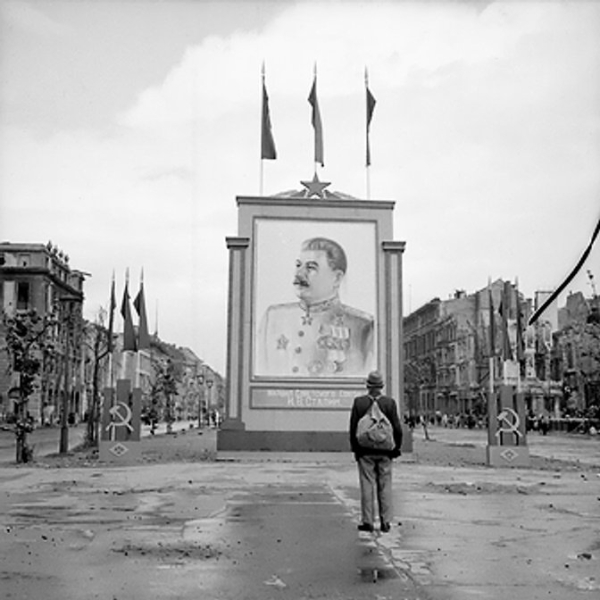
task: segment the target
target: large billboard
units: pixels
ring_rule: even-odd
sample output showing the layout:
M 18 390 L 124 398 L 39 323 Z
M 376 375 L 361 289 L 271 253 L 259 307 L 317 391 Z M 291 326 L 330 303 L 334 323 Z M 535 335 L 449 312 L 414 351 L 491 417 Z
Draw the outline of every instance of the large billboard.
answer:
M 363 379 L 377 364 L 377 222 L 373 221 L 256 217 L 253 226 L 254 252 L 252 290 L 252 375 L 255 380 Z

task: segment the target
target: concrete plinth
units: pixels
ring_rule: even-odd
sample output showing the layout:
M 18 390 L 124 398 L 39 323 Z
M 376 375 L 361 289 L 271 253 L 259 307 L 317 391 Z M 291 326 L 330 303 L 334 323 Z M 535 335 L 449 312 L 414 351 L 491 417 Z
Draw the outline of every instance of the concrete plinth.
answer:
M 329 431 L 250 431 L 240 428 L 236 429 L 220 429 L 217 434 L 217 451 L 245 451 L 320 452 L 351 452 L 348 432 Z M 413 451 L 412 431 L 405 429 L 403 438 L 402 453 L 408 453 Z
M 488 445 L 486 450 L 487 462 L 487 466 L 498 467 L 530 467 L 530 461 L 529 448 L 526 446 L 489 445 Z
M 112 441 L 100 441 L 99 446 L 99 459 L 103 462 L 123 464 L 131 464 L 140 462 L 141 458 L 141 450 L 139 441 L 123 441 L 116 440 Z
M 347 432 L 284 431 L 247 431 L 239 430 L 220 430 L 217 435 L 217 451 L 281 451 L 286 452 L 290 451 L 307 452 L 350 452 L 350 446 Z

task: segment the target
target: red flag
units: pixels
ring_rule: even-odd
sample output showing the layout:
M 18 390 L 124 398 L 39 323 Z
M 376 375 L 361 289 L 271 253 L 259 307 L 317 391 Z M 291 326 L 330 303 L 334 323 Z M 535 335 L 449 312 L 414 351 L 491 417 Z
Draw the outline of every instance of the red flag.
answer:
M 108 330 L 107 349 L 108 353 L 111 353 L 113 349 L 113 341 L 114 319 L 114 312 L 116 308 L 117 304 L 116 305 L 115 287 L 114 274 L 113 276 L 111 287 L 109 314 Z
M 525 344 L 523 320 L 522 307 L 519 297 L 518 288 L 516 288 L 516 326 L 517 330 L 516 349 L 517 359 L 521 366 L 521 370 L 522 372 L 525 361 Z
M 510 282 L 506 281 L 504 285 L 502 300 L 499 307 L 499 311 L 502 318 L 502 330 L 503 352 L 503 360 L 513 360 L 513 354 L 508 331 L 508 320 L 510 308 L 510 293 L 511 291 Z
M 121 314 L 124 320 L 123 341 L 123 351 L 136 351 L 136 337 L 129 302 L 130 300 L 128 290 L 128 282 L 126 282 L 121 309 Z
M 366 163 L 367 167 L 371 165 L 370 140 L 369 139 L 370 125 L 375 107 L 376 101 L 370 90 L 368 86 L 368 81 L 367 74 L 365 71 L 366 95 Z
M 312 123 L 314 130 L 314 159 L 315 163 L 319 163 L 324 167 L 323 136 L 322 125 L 317 95 L 317 84 L 316 71 L 315 73 L 313 83 L 308 99 L 308 100 L 312 107 Z
M 489 320 L 489 335 L 490 357 L 496 357 L 496 329 L 495 314 L 492 293 L 491 285 L 488 289 L 488 298 Z
M 275 160 L 277 156 L 275 144 L 272 132 L 269 107 L 269 100 L 266 88 L 264 76 L 264 65 L 262 74 L 263 80 L 262 113 L 261 144 L 261 159 Z
M 150 339 L 148 331 L 146 308 L 145 307 L 145 301 L 143 283 L 143 279 L 140 282 L 140 289 L 134 301 L 134 307 L 139 317 L 138 338 L 137 349 L 140 350 L 150 348 Z

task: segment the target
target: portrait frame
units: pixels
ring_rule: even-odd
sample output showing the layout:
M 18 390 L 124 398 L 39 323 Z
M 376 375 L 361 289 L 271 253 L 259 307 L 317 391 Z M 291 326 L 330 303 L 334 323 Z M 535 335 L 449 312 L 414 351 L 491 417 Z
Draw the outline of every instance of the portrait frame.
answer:
M 357 219 L 263 216 L 256 216 L 253 221 L 252 231 L 253 251 L 251 294 L 251 377 L 253 381 L 291 381 L 305 382 L 317 380 L 322 383 L 336 381 L 349 382 L 361 379 L 377 364 L 378 345 L 377 330 L 379 309 L 378 298 L 378 234 L 378 224 L 376 219 Z M 373 322 L 370 355 L 362 370 L 345 373 L 330 373 L 317 376 L 305 373 L 283 372 L 279 369 L 270 369 L 269 364 L 258 357 L 264 356 L 264 336 L 261 332 L 261 326 L 269 307 L 290 307 L 299 302 L 293 286 L 295 264 L 303 242 L 313 237 L 323 237 L 332 240 L 341 246 L 346 254 L 348 267 L 339 290 L 339 297 L 342 304 L 361 314 L 370 316 Z

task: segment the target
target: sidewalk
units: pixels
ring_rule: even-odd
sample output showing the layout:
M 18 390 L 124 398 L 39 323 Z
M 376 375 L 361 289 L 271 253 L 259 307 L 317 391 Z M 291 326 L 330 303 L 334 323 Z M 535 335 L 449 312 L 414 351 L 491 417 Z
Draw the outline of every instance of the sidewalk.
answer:
M 553 432 L 545 436 L 537 432 L 529 432 L 526 437 L 531 457 L 545 459 L 549 461 L 563 461 L 600 468 L 600 435 L 592 436 L 584 434 L 571 434 L 560 432 Z M 432 426 L 428 428 L 430 440 L 450 445 L 485 449 L 487 442 L 487 430 L 462 428 L 457 429 Z M 415 439 L 424 439 L 422 428 L 416 428 L 414 432 Z
M 355 528 L 360 516 L 356 468 L 350 453 L 235 453 L 219 454 L 215 461 L 198 462 L 198 457 L 214 443 L 215 431 L 189 431 L 171 436 L 161 435 L 141 441 L 152 449 L 143 465 L 128 467 L 103 467 L 90 463 L 84 468 L 51 466 L 0 468 L 0 562 L 3 566 L 0 598 L 42 598 L 46 600 L 133 600 L 155 598 L 218 600 L 297 600 L 315 598 L 342 600 L 462 600 L 473 597 L 490 600 L 589 599 L 600 592 L 597 533 L 600 491 L 600 467 L 545 458 L 542 469 L 490 469 L 473 461 L 482 448 L 460 432 L 447 441 L 426 442 L 415 434 L 415 453 L 397 461 L 394 470 L 394 496 L 397 517 L 391 533 L 377 538 L 360 538 Z M 572 454 L 579 445 L 561 439 L 553 440 L 563 455 Z

